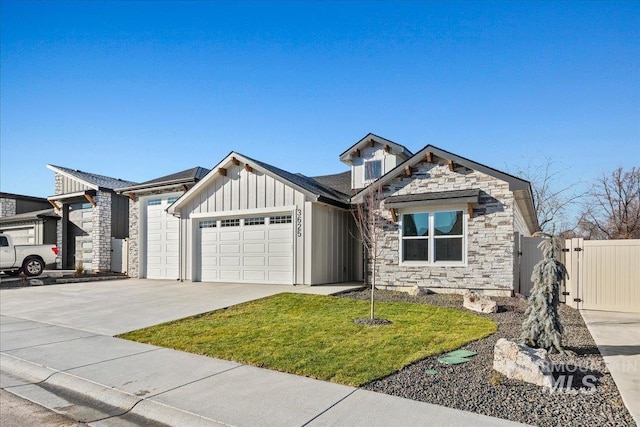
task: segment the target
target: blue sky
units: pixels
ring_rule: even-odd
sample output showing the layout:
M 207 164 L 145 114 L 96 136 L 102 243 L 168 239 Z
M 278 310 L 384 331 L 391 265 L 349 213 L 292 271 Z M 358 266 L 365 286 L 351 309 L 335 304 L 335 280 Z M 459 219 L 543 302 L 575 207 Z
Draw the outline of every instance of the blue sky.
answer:
M 310 2 L 36 2 L 1 1 L 0 189 L 7 192 L 46 196 L 53 194 L 53 173 L 44 166 L 49 163 L 140 182 L 198 165 L 210 168 L 233 150 L 294 172 L 316 175 L 345 171 L 338 155 L 370 131 L 416 151 L 428 143 L 495 168 L 512 171 L 545 155 L 553 158 L 567 181 L 589 180 L 618 167 L 640 166 L 640 2 Z

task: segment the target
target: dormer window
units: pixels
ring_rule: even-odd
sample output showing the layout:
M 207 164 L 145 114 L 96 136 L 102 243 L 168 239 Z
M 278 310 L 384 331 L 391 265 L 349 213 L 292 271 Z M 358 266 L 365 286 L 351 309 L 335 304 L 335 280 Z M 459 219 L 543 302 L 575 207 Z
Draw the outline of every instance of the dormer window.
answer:
M 365 181 L 368 181 L 378 179 L 382 174 L 382 160 L 371 160 L 364 162 L 364 175 Z

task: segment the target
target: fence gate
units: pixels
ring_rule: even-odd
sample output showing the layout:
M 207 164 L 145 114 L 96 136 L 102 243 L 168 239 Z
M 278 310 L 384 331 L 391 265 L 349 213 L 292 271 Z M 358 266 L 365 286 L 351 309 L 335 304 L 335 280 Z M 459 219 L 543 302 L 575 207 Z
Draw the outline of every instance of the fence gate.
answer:
M 630 312 L 640 312 L 640 240 L 605 240 L 601 241 L 578 239 L 565 240 L 564 262 L 568 272 L 568 277 L 566 281 L 566 289 L 568 293 L 566 303 L 574 308 L 583 309 Z
M 539 243 L 546 239 L 537 237 L 520 237 L 520 246 L 519 285 L 519 293 L 527 297 L 529 296 L 533 285 L 531 278 L 534 266 L 542 259 L 542 252 L 538 247 Z

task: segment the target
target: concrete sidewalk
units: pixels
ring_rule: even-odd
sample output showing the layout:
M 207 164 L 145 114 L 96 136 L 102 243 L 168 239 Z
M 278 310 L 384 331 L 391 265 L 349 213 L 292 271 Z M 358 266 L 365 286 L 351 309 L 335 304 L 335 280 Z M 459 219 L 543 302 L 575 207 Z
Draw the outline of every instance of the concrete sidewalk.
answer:
M 625 404 L 637 424 L 640 426 L 640 313 L 626 313 L 586 310 L 581 310 L 581 314 L 609 369 Z
M 97 426 L 129 426 L 156 423 L 178 426 L 222 425 L 241 426 L 269 425 L 278 426 L 320 426 L 331 425 L 366 426 L 407 425 L 496 426 L 518 425 L 513 422 L 326 382 L 124 340 L 90 332 L 6 316 L 0 316 L 1 337 L 0 386 L 6 390 L 77 420 Z

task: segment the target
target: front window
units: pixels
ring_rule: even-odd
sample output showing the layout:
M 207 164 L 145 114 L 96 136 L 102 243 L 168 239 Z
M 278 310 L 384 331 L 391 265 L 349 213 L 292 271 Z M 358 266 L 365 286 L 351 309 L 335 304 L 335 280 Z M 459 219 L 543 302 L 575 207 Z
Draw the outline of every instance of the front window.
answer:
M 401 240 L 401 261 L 418 261 L 430 263 L 453 262 L 464 262 L 464 240 L 463 211 L 440 211 L 438 212 L 428 212 L 408 213 L 402 215 Z
M 382 160 L 372 160 L 364 162 L 365 180 L 374 180 L 379 178 L 382 174 Z

